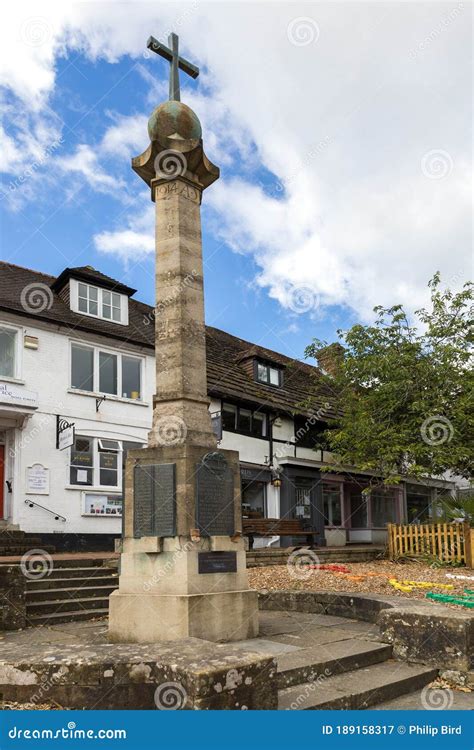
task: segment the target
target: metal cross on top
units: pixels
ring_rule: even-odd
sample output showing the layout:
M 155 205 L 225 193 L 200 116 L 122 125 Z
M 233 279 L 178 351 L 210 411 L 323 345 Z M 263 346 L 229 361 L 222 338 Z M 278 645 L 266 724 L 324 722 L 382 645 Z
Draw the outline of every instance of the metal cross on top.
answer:
M 171 33 L 168 38 L 169 48 L 157 40 L 151 35 L 147 42 L 147 48 L 155 52 L 170 62 L 169 100 L 180 101 L 179 68 L 195 79 L 199 74 L 199 68 L 195 66 L 180 56 L 178 51 L 179 41 L 178 35 Z

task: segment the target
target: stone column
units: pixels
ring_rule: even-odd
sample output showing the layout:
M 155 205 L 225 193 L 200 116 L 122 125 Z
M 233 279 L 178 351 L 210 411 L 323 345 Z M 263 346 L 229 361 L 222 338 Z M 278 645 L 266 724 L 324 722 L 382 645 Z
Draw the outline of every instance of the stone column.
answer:
M 212 431 L 206 377 L 206 357 L 200 207 L 203 188 L 191 174 L 189 179 L 179 176 L 172 180 L 160 178 L 153 180 L 151 185 L 156 206 L 156 295 L 157 301 L 155 321 L 156 341 L 156 394 L 154 404 L 153 427 L 149 437 L 149 445 L 160 445 L 176 432 L 184 437 L 189 444 L 216 447 L 216 439 Z
M 132 162 L 132 167 L 151 188 L 151 197 L 156 205 L 156 394 L 148 449 L 130 451 L 126 467 L 124 521 L 119 587 L 110 597 L 109 639 L 122 642 L 151 642 L 192 636 L 213 641 L 236 641 L 254 637 L 258 631 L 257 593 L 248 589 L 245 552 L 241 526 L 239 453 L 217 449 L 208 407 L 200 208 L 203 191 L 219 177 L 219 170 L 204 155 L 199 120 L 192 110 L 181 102 L 169 101 L 156 108 L 149 121 L 150 147 Z

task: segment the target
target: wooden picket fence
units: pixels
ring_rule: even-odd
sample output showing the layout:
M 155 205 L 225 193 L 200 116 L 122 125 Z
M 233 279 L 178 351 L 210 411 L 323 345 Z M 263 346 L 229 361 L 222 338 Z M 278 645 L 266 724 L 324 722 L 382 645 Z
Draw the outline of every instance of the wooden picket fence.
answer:
M 427 556 L 436 558 L 445 563 L 455 563 L 464 564 L 468 567 L 474 567 L 474 529 L 471 529 L 468 523 L 437 523 L 435 524 L 412 524 L 408 525 L 388 524 L 388 540 L 389 556 L 392 560 L 401 557 L 422 557 Z

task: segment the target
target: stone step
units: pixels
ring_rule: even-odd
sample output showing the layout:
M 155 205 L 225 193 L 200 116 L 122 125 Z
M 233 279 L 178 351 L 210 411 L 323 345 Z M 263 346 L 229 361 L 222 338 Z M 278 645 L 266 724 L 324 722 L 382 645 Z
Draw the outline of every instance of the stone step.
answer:
M 278 689 L 283 689 L 324 678 L 369 666 L 385 661 L 392 656 L 392 648 L 389 644 L 378 643 L 355 639 L 332 642 L 326 646 L 323 653 L 320 645 L 312 648 L 302 649 L 277 656 L 277 685 Z
M 118 579 L 116 583 L 109 583 L 105 585 L 89 586 L 83 584 L 88 583 L 83 581 L 81 585 L 74 587 L 37 589 L 33 591 L 27 589 L 26 596 L 26 604 L 28 609 L 33 604 L 42 602 L 67 600 L 85 598 L 83 597 L 101 598 L 108 597 L 118 586 Z M 66 579 L 68 582 L 72 579 Z
M 108 606 L 107 608 L 89 609 L 82 609 L 56 612 L 48 614 L 37 614 L 33 615 L 29 614 L 27 620 L 29 626 L 42 626 L 53 625 L 57 623 L 83 621 L 97 618 L 106 617 L 108 614 Z
M 417 690 L 425 686 L 437 676 L 438 670 L 423 666 L 407 664 L 399 661 L 390 660 L 383 663 L 333 676 L 321 677 L 316 681 L 299 684 L 279 691 L 279 710 L 360 710 Z
M 119 578 L 117 573 L 105 570 L 103 574 L 99 573 L 89 576 L 49 577 L 36 580 L 27 580 L 27 594 L 48 589 L 79 588 L 84 585 L 105 586 L 111 585 L 118 586 L 118 582 Z
M 101 577 L 111 575 L 109 576 L 117 575 L 117 569 L 105 567 L 95 567 L 91 566 L 87 567 L 62 567 L 62 560 L 61 563 L 61 567 L 55 567 L 55 562 L 53 559 L 53 566 L 46 580 L 55 580 L 69 578 L 79 578 L 86 579 L 97 576 Z
M 79 556 L 63 557 L 58 554 L 54 559 L 55 566 L 59 569 L 66 569 L 75 568 L 77 569 L 106 567 L 108 569 L 117 569 L 118 558 L 100 557 L 87 557 Z
M 38 549 L 38 546 L 34 543 L 19 544 L 14 542 L 9 545 L 0 546 L 0 565 L 2 562 L 2 557 L 17 556 L 21 556 L 29 552 L 34 549 Z M 50 554 L 54 554 L 55 551 L 55 547 L 48 545 L 42 545 L 40 549 Z
M 103 594 L 99 597 L 78 597 L 60 600 L 47 600 L 36 602 L 27 602 L 26 611 L 29 621 L 31 616 L 55 614 L 72 610 L 91 609 L 101 609 L 108 612 L 109 598 Z

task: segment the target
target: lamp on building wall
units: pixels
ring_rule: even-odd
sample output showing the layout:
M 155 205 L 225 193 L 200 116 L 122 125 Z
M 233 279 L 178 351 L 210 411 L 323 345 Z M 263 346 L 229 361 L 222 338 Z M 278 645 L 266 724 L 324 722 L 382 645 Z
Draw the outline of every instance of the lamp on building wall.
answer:
M 273 468 L 271 474 L 271 483 L 274 487 L 279 488 L 281 485 L 281 481 L 280 474 L 281 470 L 278 466 L 278 468 Z

